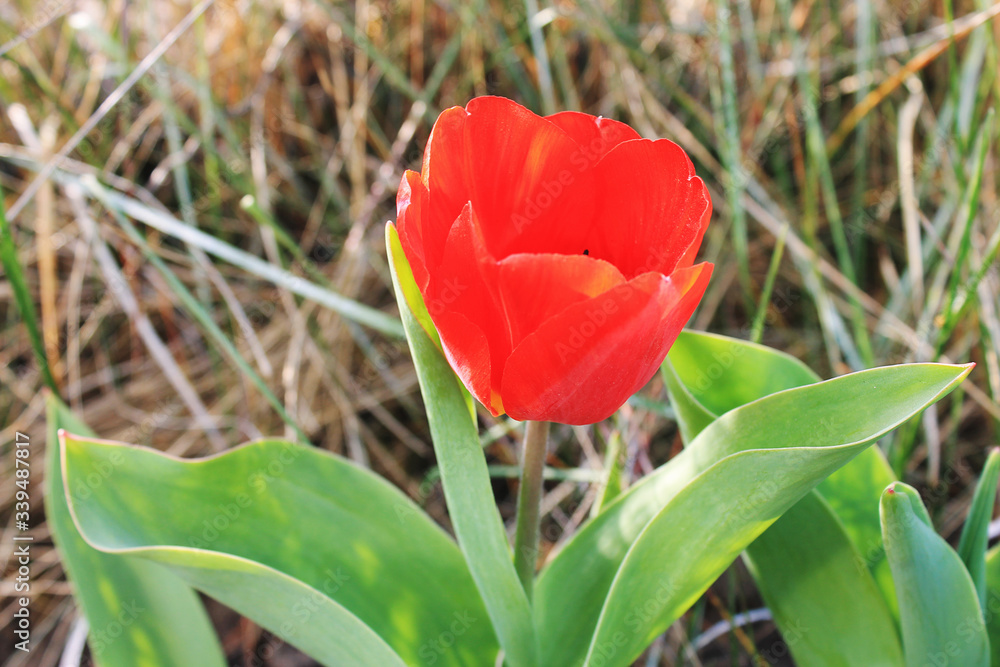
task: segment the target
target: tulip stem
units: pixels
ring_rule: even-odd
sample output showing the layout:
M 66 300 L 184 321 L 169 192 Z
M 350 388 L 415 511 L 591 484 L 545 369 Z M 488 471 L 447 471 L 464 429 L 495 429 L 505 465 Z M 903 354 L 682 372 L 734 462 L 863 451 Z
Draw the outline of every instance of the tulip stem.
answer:
M 540 508 L 543 486 L 543 474 L 546 455 L 549 426 L 549 422 L 527 421 L 525 428 L 525 434 L 522 455 L 522 470 L 517 509 L 514 555 L 514 563 L 516 571 L 529 600 L 531 599 L 538 554 L 540 515 Z

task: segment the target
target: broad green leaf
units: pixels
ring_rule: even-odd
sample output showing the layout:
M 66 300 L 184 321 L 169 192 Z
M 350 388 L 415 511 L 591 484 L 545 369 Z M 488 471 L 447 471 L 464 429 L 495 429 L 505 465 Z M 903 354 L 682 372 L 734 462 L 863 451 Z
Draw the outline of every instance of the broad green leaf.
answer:
M 192 665 L 223 667 L 226 662 L 205 608 L 194 591 L 166 568 L 140 558 L 104 553 L 93 548 L 81 536 L 72 520 L 64 491 L 64 474 L 59 454 L 58 430 L 68 429 L 78 433 L 90 433 L 90 429 L 51 393 L 47 400 L 47 424 L 45 509 L 47 522 L 59 553 L 61 562 L 74 588 L 74 598 L 90 626 L 89 641 L 91 653 L 97 665 L 112 667 L 123 665 L 138 667 L 188 667 Z M 107 483 L 119 459 L 113 458 L 108 465 L 81 479 L 71 488 L 76 496 L 91 496 Z
M 880 449 L 876 446 L 864 451 L 842 468 L 833 473 L 819 484 L 816 490 L 836 514 L 859 554 L 859 565 L 865 565 L 874 578 L 894 620 L 898 623 L 899 616 L 895 590 L 881 535 L 881 524 L 878 510 L 881 491 L 895 480 L 891 467 Z
M 958 555 L 925 521 L 926 512 L 916 491 L 896 481 L 885 490 L 880 505 L 884 541 L 896 588 L 901 618 L 904 649 L 907 667 L 924 667 L 928 665 L 951 665 L 965 667 L 988 667 L 990 660 L 990 647 L 983 618 L 973 581 Z
M 820 377 L 800 361 L 790 355 L 762 345 L 720 335 L 684 330 L 672 347 L 668 359 L 693 399 L 714 417 L 773 393 L 818 382 Z
M 958 548 L 958 553 L 969 572 L 975 585 L 980 602 L 985 612 L 986 598 L 986 566 L 985 559 L 988 540 L 988 528 L 992 517 L 997 490 L 997 485 L 1000 478 L 1000 448 L 994 448 L 989 454 L 982 474 L 977 485 L 972 503 L 961 536 Z
M 903 655 L 895 623 L 873 578 L 866 568 L 858 568 L 859 556 L 838 518 L 818 493 L 812 492 L 801 499 L 747 548 L 747 562 L 765 602 L 770 609 L 798 666 L 853 667 L 857 665 L 899 666 L 903 664 Z
M 259 441 L 204 459 L 180 460 L 149 449 L 63 435 L 63 460 L 72 512 L 83 537 L 101 551 L 139 556 L 167 565 L 185 581 L 231 607 L 331 667 L 343 665 L 459 665 L 491 663 L 498 648 L 477 592 L 456 544 L 401 492 L 373 473 L 322 450 L 281 441 Z M 76 491 L 98 477 L 102 482 L 84 495 Z
M 881 543 L 877 499 L 887 483 L 875 473 L 890 470 L 878 449 L 869 447 L 807 495 L 747 548 L 745 559 L 799 666 L 867 664 L 902 665 L 902 652 L 895 624 L 895 595 Z M 774 392 L 818 382 L 819 377 L 794 357 L 753 343 L 711 334 L 684 332 L 663 367 L 667 383 L 682 431 L 697 434 L 706 415 L 717 417 L 700 402 L 705 401 L 723 413 Z M 874 545 L 863 558 L 842 521 L 845 517 L 857 525 L 854 529 L 866 542 L 874 530 Z M 823 495 L 828 495 L 844 514 L 838 517 Z
M 820 378 L 810 369 L 792 356 L 754 343 L 712 334 L 686 331 L 679 337 L 663 369 L 685 440 L 689 442 L 710 421 L 730 410 L 774 392 L 818 382 Z M 837 516 L 856 550 L 856 563 L 865 565 L 875 579 L 892 619 L 898 620 L 895 591 L 882 544 L 878 502 L 884 488 L 895 479 L 888 463 L 877 446 L 864 451 L 821 483 L 816 490 Z M 801 608 L 789 619 L 776 618 L 778 625 L 802 624 L 802 616 L 809 607 L 812 614 L 817 612 L 814 598 L 801 587 L 788 586 L 800 592 Z M 832 547 L 813 543 L 811 550 L 818 559 Z M 784 570 L 784 576 L 801 578 L 804 573 Z M 806 642 L 797 642 L 800 654 L 806 650 Z M 847 555 L 848 550 L 836 548 L 838 552 Z M 833 541 L 840 536 L 828 536 Z
M 729 412 L 711 424 L 682 453 L 628 490 L 570 540 L 542 573 L 536 588 L 535 616 L 540 636 L 557 639 L 543 643 L 542 664 L 577 665 L 585 661 L 582 646 L 590 643 L 590 665 L 625 665 L 687 608 L 750 542 L 824 477 L 864 449 L 867 445 L 952 389 L 968 372 L 970 368 L 927 363 L 866 371 L 775 394 Z
M 470 418 L 469 407 L 462 386 L 442 354 L 429 337 L 411 310 L 409 302 L 420 297 L 394 227 L 388 223 L 386 230 L 387 248 L 398 305 L 423 395 L 449 513 L 460 545 L 505 653 L 505 661 L 512 667 L 524 667 L 536 664 L 534 634 L 529 603 L 515 571 L 502 521 L 496 508 L 484 453 L 481 447 L 475 421 Z
M 695 462 L 716 447 L 746 449 L 715 464 L 677 494 L 643 530 L 621 564 L 604 605 L 587 660 L 602 658 L 602 652 L 624 634 L 623 655 L 634 657 L 702 594 L 738 553 L 821 480 L 884 433 L 951 389 L 970 369 L 936 365 L 913 365 L 869 370 L 826 382 L 774 394 L 727 413 L 705 429 L 679 458 L 691 451 Z M 640 603 L 651 611 L 629 635 L 624 632 L 633 622 L 626 619 Z M 666 580 L 655 564 L 671 563 Z M 875 389 L 882 400 L 873 400 Z
M 987 589 L 986 603 L 983 610 L 990 647 L 991 659 L 991 667 L 1000 667 L 1000 544 L 987 551 L 985 562 L 985 570 Z

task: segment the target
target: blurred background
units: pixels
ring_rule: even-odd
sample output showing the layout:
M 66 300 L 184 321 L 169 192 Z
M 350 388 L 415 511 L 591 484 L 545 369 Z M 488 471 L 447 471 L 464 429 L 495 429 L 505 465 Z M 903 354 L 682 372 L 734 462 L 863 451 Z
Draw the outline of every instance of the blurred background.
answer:
M 716 211 L 700 255 L 718 267 L 691 327 L 756 340 L 795 355 L 827 377 L 871 366 L 918 360 L 976 361 L 978 367 L 960 390 L 881 443 L 898 474 L 921 490 L 942 535 L 955 543 L 979 471 L 1000 424 L 1000 214 L 996 108 L 1000 95 L 1000 7 L 987 0 L 836 2 L 809 0 L 534 0 L 184 1 L 144 0 L 5 0 L 0 6 L 0 190 L 27 290 L 0 276 L 0 552 L 4 565 L 0 627 L 12 618 L 13 435 L 19 431 L 44 441 L 44 387 L 51 385 L 101 437 L 156 447 L 181 456 L 206 455 L 264 435 L 282 435 L 337 452 L 379 472 L 449 526 L 415 375 L 399 329 L 384 248 L 384 223 L 395 218 L 394 194 L 404 169 L 417 168 L 435 115 L 480 94 L 506 95 L 542 114 L 571 108 L 626 121 L 647 137 L 667 137 L 685 148 L 711 191 Z M 612 419 L 590 428 L 556 428 L 549 464 L 565 473 L 546 487 L 543 548 L 557 545 L 587 517 L 606 442 L 620 437 L 630 481 L 650 471 L 681 448 L 664 389 L 658 377 Z M 737 563 L 687 615 L 653 645 L 638 665 L 739 665 L 792 664 L 744 568 Z M 74 603 L 37 500 L 33 509 L 34 652 L 15 652 L 5 629 L 0 660 L 9 667 L 91 664 L 72 639 L 79 634 Z M 302 666 L 316 664 L 219 604 L 209 604 L 232 665 Z M 519 424 L 481 412 L 482 436 L 502 513 L 513 517 Z M 48 369 L 39 366 L 14 301 L 29 298 L 39 313 Z M 752 611 L 735 632 L 713 624 Z

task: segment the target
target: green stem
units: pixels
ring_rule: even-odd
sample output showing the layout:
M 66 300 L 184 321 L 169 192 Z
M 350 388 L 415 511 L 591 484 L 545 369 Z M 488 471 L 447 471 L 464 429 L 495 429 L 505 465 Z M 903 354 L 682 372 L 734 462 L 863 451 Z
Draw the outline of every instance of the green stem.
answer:
M 548 422 L 528 421 L 526 425 L 522 458 L 522 471 L 517 510 L 514 552 L 514 563 L 516 571 L 529 600 L 531 599 L 538 554 L 540 515 L 540 505 L 543 487 L 543 474 L 546 455 L 549 426 Z

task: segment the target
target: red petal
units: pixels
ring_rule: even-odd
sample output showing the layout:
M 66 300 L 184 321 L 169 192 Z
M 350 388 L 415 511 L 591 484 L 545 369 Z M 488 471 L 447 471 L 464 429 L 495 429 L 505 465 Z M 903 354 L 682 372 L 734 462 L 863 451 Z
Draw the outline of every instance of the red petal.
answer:
M 420 175 L 408 169 L 403 175 L 397 195 L 397 220 L 396 225 L 402 247 L 413 272 L 417 284 L 422 290 L 426 287 L 428 278 L 423 237 L 423 220 L 428 208 L 428 198 L 426 189 L 420 179 Z
M 704 264 L 682 269 L 667 277 L 654 273 L 643 274 L 623 285 L 593 299 L 575 304 L 547 322 L 518 345 L 508 359 L 504 373 L 501 393 L 508 415 L 517 420 L 542 420 L 570 424 L 589 424 L 606 419 L 653 376 L 672 344 L 700 301 L 710 277 L 712 265 Z
M 694 262 L 696 256 L 709 223 L 713 209 L 712 203 L 709 197 L 707 206 L 702 216 L 700 228 L 697 233 L 694 240 L 684 255 L 677 264 L 677 267 L 684 267 L 691 266 Z M 703 181 L 701 186 L 705 187 Z M 708 197 L 706 188 L 706 198 Z
M 436 120 L 427 144 L 423 160 L 421 176 L 424 185 L 429 193 L 429 211 L 424 217 L 424 241 L 427 260 L 431 266 L 439 261 L 447 238 L 453 224 L 471 197 L 466 186 L 465 145 L 465 127 L 467 112 L 461 107 L 453 107 L 444 111 Z
M 495 416 L 503 413 L 504 409 L 499 395 L 492 385 L 490 346 L 483 331 L 461 314 L 450 310 L 433 317 L 442 342 L 442 347 L 448 361 L 470 392 Z
M 466 182 L 488 246 L 495 257 L 501 258 L 517 252 L 549 252 L 577 255 L 585 249 L 580 246 L 585 225 L 578 225 L 578 221 L 589 221 L 593 214 L 593 188 L 590 184 L 590 171 L 582 168 L 579 144 L 554 124 L 509 100 L 495 97 L 480 97 L 469 102 L 465 128 Z M 569 196 L 570 184 L 575 195 Z
M 492 396 L 498 393 L 503 366 L 511 348 L 507 324 L 504 319 L 502 304 L 496 291 L 499 270 L 496 262 L 486 249 L 476 214 L 468 203 L 454 223 L 443 250 L 441 262 L 431 274 L 428 287 L 424 292 L 425 302 L 453 366 L 471 392 L 491 410 L 498 411 L 499 399 Z
M 590 254 L 615 264 L 628 279 L 652 271 L 668 275 L 696 252 L 710 213 L 710 200 L 704 183 L 694 175 L 693 165 L 680 147 L 667 140 L 640 140 L 624 142 L 610 151 L 594 170 L 596 183 L 598 187 L 596 216 L 590 241 Z
M 621 272 L 609 263 L 582 255 L 553 255 L 516 254 L 504 259 L 499 264 L 499 290 L 510 327 L 512 343 L 515 347 L 524 337 L 533 332 L 548 319 L 575 303 L 593 298 L 625 282 Z
M 637 132 L 626 124 L 610 119 L 598 117 L 583 113 L 572 111 L 568 111 L 546 116 L 547 120 L 557 125 L 570 136 L 575 139 L 582 149 L 581 154 L 584 159 L 595 164 L 609 151 L 622 142 L 641 138 Z

